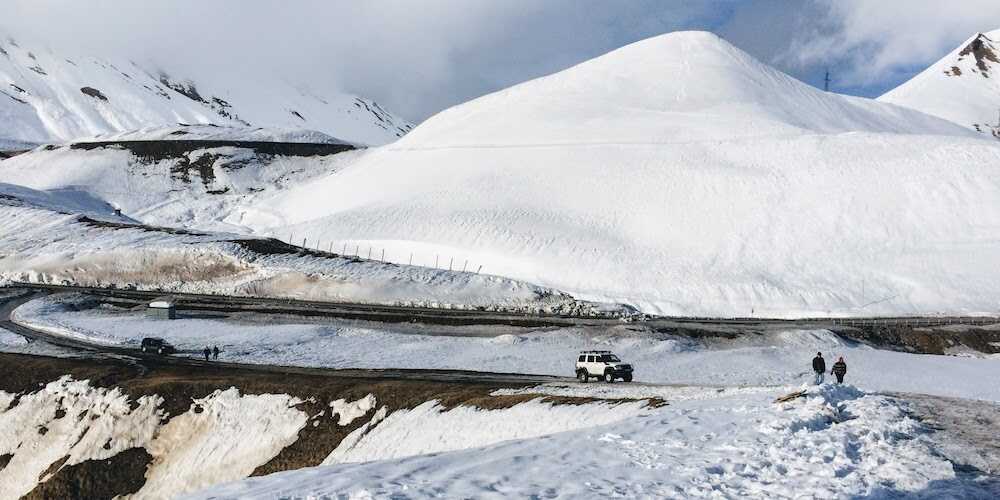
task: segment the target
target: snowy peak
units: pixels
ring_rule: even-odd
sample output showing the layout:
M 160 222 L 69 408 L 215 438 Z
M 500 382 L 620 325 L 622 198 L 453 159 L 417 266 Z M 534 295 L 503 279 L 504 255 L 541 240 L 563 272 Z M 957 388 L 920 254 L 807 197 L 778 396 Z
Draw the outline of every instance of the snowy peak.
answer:
M 947 119 L 981 133 L 991 135 L 1000 139 L 1000 62 L 1000 29 L 986 33 L 977 33 L 946 56 L 907 82 L 881 96 L 878 100 L 908 107 Z
M 63 142 L 94 135 L 125 132 L 144 128 L 174 126 L 181 123 L 245 127 L 301 128 L 315 130 L 355 143 L 376 145 L 391 142 L 409 131 L 412 125 L 388 112 L 372 101 L 346 93 L 314 91 L 304 86 L 265 76 L 251 79 L 220 78 L 216 75 L 178 75 L 161 67 L 141 65 L 132 61 L 70 56 L 50 50 L 31 50 L 13 39 L 0 40 L 0 149 L 15 149 L 46 142 Z
M 703 32 L 675 32 L 637 42 L 566 70 L 507 89 L 449 109 L 426 121 L 400 142 L 399 147 L 417 145 L 439 147 L 481 145 L 485 136 L 495 145 L 541 145 L 583 143 L 664 143 L 735 138 L 863 131 L 894 133 L 939 133 L 962 136 L 960 128 L 931 117 L 868 100 L 824 92 L 803 83 L 759 61 L 714 34 Z
M 961 76 L 969 73 L 986 78 L 990 78 L 992 71 L 995 76 L 995 69 L 1000 66 L 1000 51 L 994 41 L 986 35 L 979 33 L 963 48 L 959 52 L 954 65 L 944 72 L 949 76 Z M 964 65 L 968 73 L 963 73 L 961 64 L 964 61 L 968 61 Z

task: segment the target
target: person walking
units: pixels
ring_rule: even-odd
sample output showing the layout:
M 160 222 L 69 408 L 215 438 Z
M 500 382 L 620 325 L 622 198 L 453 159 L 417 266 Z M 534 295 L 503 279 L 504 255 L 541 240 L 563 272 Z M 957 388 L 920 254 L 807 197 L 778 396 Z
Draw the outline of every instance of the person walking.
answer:
M 821 352 L 817 352 L 816 356 L 812 361 L 812 367 L 815 374 L 815 385 L 821 385 L 824 381 L 824 377 L 826 366 L 825 361 L 823 357 Z
M 831 374 L 835 375 L 838 384 L 842 384 L 847 371 L 847 367 L 843 357 L 839 357 L 838 361 L 834 363 L 833 368 L 832 366 Z
M 218 360 L 220 352 L 220 349 L 217 347 L 219 346 L 214 346 L 212 351 L 213 357 L 214 360 Z
M 211 352 L 209 348 L 209 347 L 206 346 L 203 351 L 204 357 L 205 357 L 205 361 L 209 361 Z

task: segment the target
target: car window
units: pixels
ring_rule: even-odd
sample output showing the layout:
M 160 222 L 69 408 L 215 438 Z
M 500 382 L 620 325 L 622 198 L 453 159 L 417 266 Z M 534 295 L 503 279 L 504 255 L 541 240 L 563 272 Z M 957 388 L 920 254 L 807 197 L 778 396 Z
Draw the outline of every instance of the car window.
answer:
M 601 355 L 599 361 L 604 362 L 620 362 L 620 360 L 617 356 L 610 354 L 604 354 L 606 355 Z
M 578 360 L 579 362 L 583 362 L 585 361 L 585 357 L 584 355 L 580 355 Z
M 587 356 L 587 362 L 594 362 L 594 356 Z

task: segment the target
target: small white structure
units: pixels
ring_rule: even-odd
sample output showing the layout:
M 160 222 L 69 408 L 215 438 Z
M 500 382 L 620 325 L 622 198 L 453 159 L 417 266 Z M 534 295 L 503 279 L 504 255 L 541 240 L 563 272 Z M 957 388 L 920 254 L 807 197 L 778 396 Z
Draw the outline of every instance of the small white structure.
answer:
M 149 303 L 148 307 L 149 315 L 154 318 L 171 320 L 176 319 L 176 307 L 173 301 L 166 299 L 158 299 Z

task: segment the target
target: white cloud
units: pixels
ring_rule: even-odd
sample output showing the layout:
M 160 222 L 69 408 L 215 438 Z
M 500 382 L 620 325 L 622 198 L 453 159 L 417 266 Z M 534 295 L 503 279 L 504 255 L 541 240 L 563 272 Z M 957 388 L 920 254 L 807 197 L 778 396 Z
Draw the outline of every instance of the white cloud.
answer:
M 637 40 L 676 29 L 710 29 L 718 32 L 754 55 L 816 85 L 825 66 L 835 67 L 838 85 L 875 88 L 897 82 L 935 60 L 976 31 L 1000 27 L 1000 0 L 965 0 L 948 5 L 936 0 L 883 1 L 867 0 L 638 0 L 610 2 L 601 0 L 304 0 L 289 2 L 246 0 L 173 0 L 168 2 L 45 0 L 6 0 L 0 22 L 0 31 L 59 49 L 158 62 L 176 72 L 221 79 L 275 75 L 317 86 L 334 86 L 372 98 L 415 121 L 444 108 L 521 81 L 559 70 Z
M 1000 28 L 1000 0 L 963 0 L 959 2 L 944 2 L 937 0 L 880 1 L 860 0 L 839 0 L 835 2 L 816 2 L 823 14 L 813 23 L 799 29 L 786 48 L 776 54 L 775 59 L 794 67 L 807 67 L 812 65 L 837 64 L 841 68 L 839 77 L 844 85 L 861 86 L 876 84 L 903 74 L 907 76 L 937 60 L 964 40 L 981 31 L 988 31 Z

